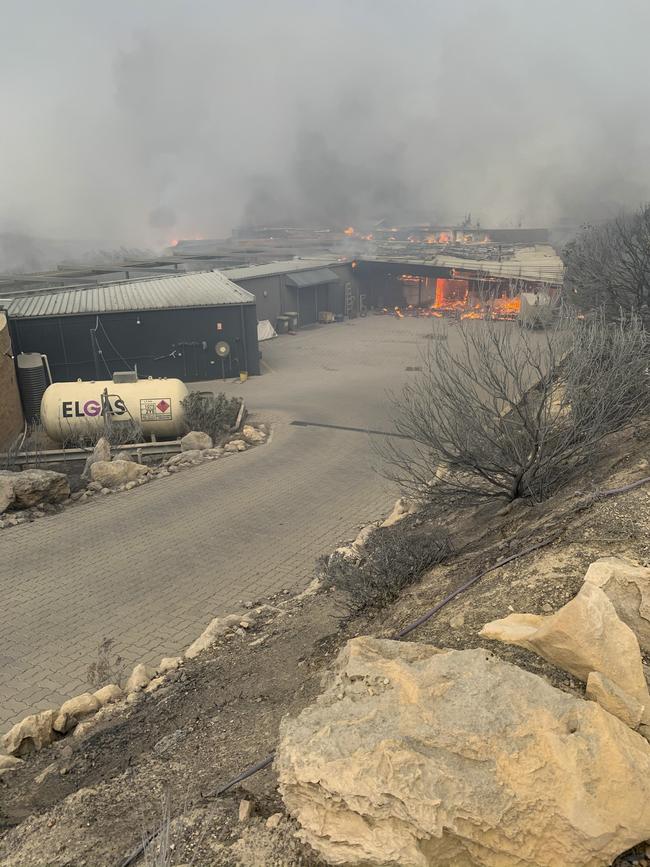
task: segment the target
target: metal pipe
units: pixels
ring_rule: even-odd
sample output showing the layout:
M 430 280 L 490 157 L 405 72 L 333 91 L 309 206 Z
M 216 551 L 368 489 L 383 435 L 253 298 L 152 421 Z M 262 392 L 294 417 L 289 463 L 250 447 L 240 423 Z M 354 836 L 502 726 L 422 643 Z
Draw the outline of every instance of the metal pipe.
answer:
M 454 599 L 468 589 L 482 577 L 491 572 L 514 560 L 548 545 L 557 539 L 559 534 L 556 534 L 548 539 L 529 547 L 517 553 L 502 559 L 492 566 L 482 571 L 470 579 L 446 597 L 439 603 L 413 622 L 392 636 L 393 640 L 399 640 L 429 620 L 445 606 Z
M 96 343 L 96 337 L 93 329 L 90 329 L 90 337 L 93 357 L 95 372 L 95 376 L 98 382 L 101 378 L 101 374 L 99 364 L 98 349 Z
M 244 312 L 244 306 L 240 304 L 240 316 L 242 336 L 242 341 L 244 360 L 244 372 L 248 373 L 248 355 L 246 335 L 246 330 Z
M 46 368 L 48 376 L 49 382 L 52 385 L 53 381 L 48 358 L 46 354 L 41 353 L 41 357 Z

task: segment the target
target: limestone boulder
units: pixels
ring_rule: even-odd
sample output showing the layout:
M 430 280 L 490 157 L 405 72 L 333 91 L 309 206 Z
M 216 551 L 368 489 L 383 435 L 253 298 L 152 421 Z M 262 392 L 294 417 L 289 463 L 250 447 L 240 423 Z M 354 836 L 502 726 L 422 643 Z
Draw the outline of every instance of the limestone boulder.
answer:
M 12 773 L 16 771 L 24 764 L 23 760 L 14 756 L 4 755 L 0 755 L 0 780 L 4 776 Z
M 28 716 L 12 727 L 2 740 L 3 746 L 7 753 L 17 756 L 22 756 L 41 749 L 52 743 L 55 737 L 53 726 L 56 711 L 46 710 L 39 713 Z
M 6 511 L 14 502 L 14 484 L 11 478 L 7 476 L 0 476 L 0 514 Z
M 75 728 L 72 736 L 76 739 L 82 739 L 95 727 L 97 722 L 95 718 L 89 718 L 79 723 Z
M 63 735 L 73 731 L 78 721 L 76 717 L 58 711 L 53 720 L 52 727 L 55 732 L 61 735 Z
M 262 431 L 257 429 L 251 425 L 244 425 L 241 432 L 243 439 L 250 444 L 257 444 L 265 442 L 268 436 Z
M 238 627 L 243 615 L 241 614 L 232 614 L 221 617 L 217 617 L 213 619 L 203 632 L 186 650 L 184 654 L 185 658 L 193 658 L 216 642 L 218 638 L 223 636 L 233 629 Z
M 574 598 L 554 614 L 547 616 L 514 613 L 503 619 L 487 623 L 479 633 L 482 637 L 520 646 L 531 650 L 549 662 L 586 682 L 591 672 L 600 672 L 621 690 L 644 706 L 643 723 L 650 722 L 650 695 L 646 684 L 638 641 L 632 630 L 619 618 L 613 605 L 601 589 L 590 583 L 585 583 Z
M 128 694 L 138 692 L 144 689 L 149 683 L 152 677 L 152 673 L 144 664 L 140 663 L 135 666 L 125 685 L 124 691 Z
M 593 562 L 589 567 L 585 576 L 585 582 L 593 585 L 603 590 L 614 606 L 618 615 L 634 632 L 642 649 L 650 653 L 650 569 L 624 557 L 606 557 Z
M 282 721 L 276 764 L 281 792 L 288 810 L 301 823 L 301 835 L 329 864 L 386 867 L 605 867 L 619 854 L 650 835 L 650 747 L 646 741 L 598 705 L 557 690 L 544 679 L 502 661 L 481 649 L 441 652 L 423 645 L 360 637 L 349 642 L 339 656 L 325 692 L 297 717 Z
M 144 692 L 151 693 L 157 690 L 164 684 L 165 680 L 165 676 L 157 676 L 152 679 L 144 689 Z
M 351 547 L 361 553 L 363 553 L 367 544 L 371 537 L 376 531 L 379 526 L 375 523 L 374 523 L 362 528 L 352 543 Z
M 76 728 L 77 724 L 93 715 L 101 708 L 102 704 L 96 694 L 89 693 L 85 693 L 74 697 L 63 703 L 56 714 L 53 724 L 54 730 L 61 734 L 66 734 Z
M 175 466 L 181 464 L 189 464 L 196 460 L 201 461 L 206 457 L 206 450 L 192 449 L 194 450 L 187 450 L 172 456 L 167 462 L 167 466 Z
M 607 711 L 615 716 L 631 728 L 637 729 L 643 716 L 644 706 L 635 698 L 627 694 L 608 678 L 599 672 L 594 672 L 589 673 L 585 693 L 586 698 L 595 701 Z
M 247 447 L 247 443 L 242 439 L 234 439 L 224 445 L 224 452 L 229 453 L 244 451 Z
M 91 477 L 90 473 L 91 467 L 94 463 L 101 461 L 107 462 L 111 460 L 111 447 L 109 441 L 104 437 L 100 437 L 97 442 L 92 452 L 87 458 L 81 478 L 87 481 Z
M 179 656 L 175 657 L 166 657 L 162 658 L 157 668 L 158 674 L 165 674 L 178 669 L 181 664 L 182 664 L 183 658 Z
M 124 694 L 121 688 L 116 684 L 108 684 L 93 693 L 94 698 L 98 701 L 101 707 L 113 702 L 120 700 Z
M 97 461 L 90 467 L 90 472 L 92 480 L 100 484 L 102 488 L 113 489 L 130 482 L 134 481 L 138 481 L 148 475 L 150 471 L 149 467 L 145 465 L 119 459 L 111 461 Z
M 68 700 L 62 704 L 59 710 L 59 714 L 66 714 L 79 719 L 93 714 L 100 709 L 101 704 L 97 697 L 91 693 L 88 692 L 74 697 Z
M 19 509 L 29 508 L 44 503 L 58 503 L 68 499 L 71 494 L 67 475 L 49 470 L 31 469 L 20 472 L 0 471 L 0 479 L 8 479 L 13 486 L 13 506 Z
M 401 497 L 396 502 L 389 516 L 381 523 L 380 527 L 389 527 L 394 525 L 417 511 L 417 504 L 407 498 Z
M 181 438 L 181 451 L 200 450 L 211 449 L 213 446 L 213 439 L 207 434 L 200 431 L 191 431 Z

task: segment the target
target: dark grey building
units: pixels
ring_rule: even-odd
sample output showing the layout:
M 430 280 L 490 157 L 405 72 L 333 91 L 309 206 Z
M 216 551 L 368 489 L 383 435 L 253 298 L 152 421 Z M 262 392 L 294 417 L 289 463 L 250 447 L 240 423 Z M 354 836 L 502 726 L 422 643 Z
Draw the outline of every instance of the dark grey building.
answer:
M 295 259 L 264 264 L 228 269 L 223 272 L 227 277 L 254 295 L 259 320 L 269 320 L 275 325 L 278 316 L 292 312 L 298 314 L 298 325 L 302 327 L 316 323 L 320 312 L 328 311 L 339 315 L 357 315 L 359 311 L 359 290 L 352 263 L 317 259 Z
M 254 376 L 260 372 L 255 297 L 219 272 L 209 271 L 82 288 L 67 288 L 19 295 L 8 301 L 7 308 L 14 353 L 35 352 L 47 355 L 53 378 L 60 381 L 107 379 L 117 370 L 136 369 L 140 377 L 177 377 L 185 381 L 197 381 L 238 375 L 242 370 Z M 226 341 L 231 352 L 223 358 L 217 354 L 216 345 Z

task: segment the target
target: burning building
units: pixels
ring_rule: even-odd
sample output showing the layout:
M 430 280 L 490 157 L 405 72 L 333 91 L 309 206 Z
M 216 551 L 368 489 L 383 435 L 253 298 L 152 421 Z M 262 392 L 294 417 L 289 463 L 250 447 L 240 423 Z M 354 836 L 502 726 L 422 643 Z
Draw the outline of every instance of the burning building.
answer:
M 467 307 L 469 295 L 469 280 L 457 278 L 442 278 L 438 277 L 436 281 L 435 302 L 433 306 L 437 309 L 442 310 L 463 310 Z
M 538 294 L 551 298 L 558 292 L 559 285 L 524 277 L 498 276 L 476 270 L 427 266 L 410 266 L 408 270 L 384 263 L 382 267 L 372 267 L 369 262 L 360 261 L 358 265 L 360 281 L 369 300 L 369 306 L 392 315 L 448 317 L 463 319 L 487 319 L 514 320 L 520 315 L 522 293 Z

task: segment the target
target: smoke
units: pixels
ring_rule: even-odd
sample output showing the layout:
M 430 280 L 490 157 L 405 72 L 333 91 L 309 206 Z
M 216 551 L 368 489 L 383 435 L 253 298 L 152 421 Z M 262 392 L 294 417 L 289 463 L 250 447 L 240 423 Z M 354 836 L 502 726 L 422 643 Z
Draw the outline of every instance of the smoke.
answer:
M 240 222 L 343 226 L 376 220 L 457 219 L 469 211 L 485 225 L 549 225 L 599 219 L 650 197 L 648 84 L 645 40 L 650 24 L 650 6 L 643 0 L 526 0 L 330 0 L 227 3 L 223 0 L 115 0 L 110 4 L 8 0 L 3 6 L 0 94 L 4 105 L 3 158 L 0 164 L 0 234 L 18 239 L 33 261 L 33 238 L 83 241 L 85 245 L 163 246 L 176 238 L 225 236 Z

